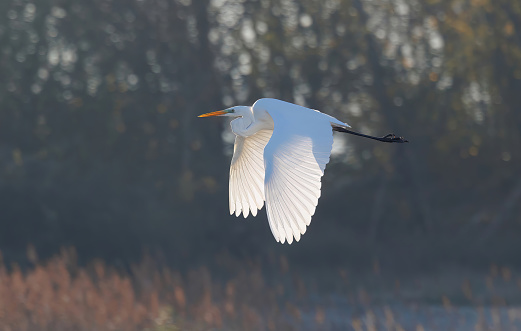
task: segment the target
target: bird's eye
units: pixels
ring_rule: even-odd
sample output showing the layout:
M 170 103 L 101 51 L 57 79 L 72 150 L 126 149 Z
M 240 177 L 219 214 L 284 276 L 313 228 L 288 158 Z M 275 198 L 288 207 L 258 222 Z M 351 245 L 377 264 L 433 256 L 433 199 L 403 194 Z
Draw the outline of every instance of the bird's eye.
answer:
M 235 109 L 232 108 L 230 111 L 231 113 L 235 113 Z

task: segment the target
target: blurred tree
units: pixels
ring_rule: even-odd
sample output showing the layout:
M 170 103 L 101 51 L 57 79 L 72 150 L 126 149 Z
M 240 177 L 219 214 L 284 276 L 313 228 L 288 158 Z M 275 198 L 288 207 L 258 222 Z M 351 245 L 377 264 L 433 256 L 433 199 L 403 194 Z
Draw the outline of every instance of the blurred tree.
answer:
M 134 255 L 140 252 L 140 245 L 151 245 L 163 234 L 162 242 L 169 241 L 171 232 L 183 232 L 179 239 L 185 238 L 192 228 L 171 220 L 185 214 L 194 213 L 194 195 L 199 194 L 199 203 L 203 204 L 217 187 L 226 185 L 226 180 L 217 178 L 226 167 L 204 167 L 201 150 L 222 150 L 219 125 L 208 123 L 195 124 L 191 121 L 197 114 L 220 106 L 219 84 L 212 68 L 213 59 L 204 32 L 208 25 L 204 3 L 191 4 L 180 2 L 146 2 L 97 1 L 90 3 L 78 1 L 62 3 L 49 2 L 33 3 L 20 1 L 2 5 L 6 15 L 2 27 L 3 58 L 1 84 L 5 85 L 1 118 L 2 147 L 5 161 L 2 190 L 5 197 L 4 223 L 27 224 L 15 231 L 1 231 L 2 235 L 16 239 L 16 249 L 24 247 L 29 241 L 51 250 L 65 243 L 78 244 L 80 251 L 90 251 L 96 255 L 118 256 L 124 252 Z M 215 164 L 224 164 L 222 154 L 214 153 Z M 32 210 L 31 217 L 20 213 L 20 209 Z M 197 231 L 188 236 L 197 237 Z M 99 240 L 101 245 L 92 244 Z
M 236 104 L 249 104 L 261 97 L 274 97 L 312 107 L 341 118 L 358 130 L 373 134 L 400 133 L 412 141 L 407 147 L 378 144 L 361 139 L 336 135 L 335 154 L 324 178 L 324 192 L 312 228 L 302 244 L 300 256 L 328 249 L 336 254 L 361 247 L 387 246 L 419 236 L 419 244 L 431 245 L 425 238 L 451 238 L 461 242 L 460 234 L 475 231 L 486 237 L 519 229 L 520 201 L 521 101 L 521 6 L 515 2 L 475 0 L 392 1 L 218 0 L 50 1 L 20 0 L 0 3 L 0 144 L 0 202 L 0 248 L 16 259 L 30 242 L 45 256 L 64 244 L 77 245 L 80 255 L 110 258 L 134 258 L 145 247 L 157 248 L 174 258 L 207 258 L 216 250 L 229 249 L 240 254 L 259 254 L 272 239 L 266 224 L 224 223 L 227 206 L 227 170 L 233 137 L 220 121 L 195 121 L 198 114 Z

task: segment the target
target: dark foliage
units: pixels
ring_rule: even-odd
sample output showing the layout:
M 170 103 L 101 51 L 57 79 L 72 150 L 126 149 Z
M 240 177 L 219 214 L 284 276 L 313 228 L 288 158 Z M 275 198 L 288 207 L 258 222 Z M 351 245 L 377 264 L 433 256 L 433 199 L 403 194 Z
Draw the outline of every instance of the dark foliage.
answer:
M 44 256 L 52 255 L 61 245 L 74 245 L 83 258 L 100 257 L 112 261 L 135 261 L 145 249 L 179 265 L 211 260 L 217 251 L 227 251 L 239 257 L 262 256 L 268 251 L 283 252 L 304 265 L 363 263 L 377 256 L 391 264 L 435 266 L 439 263 L 518 263 L 521 203 L 521 7 L 514 1 L 423 1 L 418 3 L 347 1 L 145 1 L 68 1 L 48 0 L 35 3 L 20 0 L 0 2 L 0 246 L 7 260 L 22 260 L 29 242 Z M 273 240 L 263 212 L 255 220 L 237 221 L 227 213 L 227 174 L 231 148 L 226 124 L 218 120 L 197 120 L 196 115 L 234 104 L 249 104 L 263 96 L 280 98 L 322 110 L 348 122 L 358 131 L 379 135 L 392 132 L 408 137 L 410 144 L 394 146 L 354 137 L 335 136 L 342 144 L 325 173 L 322 198 L 310 228 L 299 244 L 279 247 Z

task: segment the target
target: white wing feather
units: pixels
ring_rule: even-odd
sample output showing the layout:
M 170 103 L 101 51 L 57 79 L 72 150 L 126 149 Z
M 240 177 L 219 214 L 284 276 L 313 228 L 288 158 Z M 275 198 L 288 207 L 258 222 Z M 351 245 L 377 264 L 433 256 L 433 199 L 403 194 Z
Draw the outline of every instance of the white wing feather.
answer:
M 315 211 L 320 196 L 321 180 L 325 167 L 329 160 L 333 142 L 331 123 L 328 118 L 321 118 L 314 113 L 308 117 L 304 112 L 295 120 L 289 121 L 285 116 L 270 112 L 275 122 L 275 126 L 272 137 L 264 150 L 265 173 L 265 195 L 268 220 L 273 234 L 277 241 L 292 243 L 294 237 L 297 242 L 308 226 Z
M 229 192 L 230 215 L 234 213 L 237 217 L 242 213 L 245 219 L 251 211 L 252 216 L 257 216 L 257 210 L 261 209 L 264 203 L 264 179 L 265 171 L 263 157 L 264 149 L 272 134 L 272 130 L 261 130 L 253 135 L 246 138 L 240 136 L 236 136 L 234 147 L 234 154 L 231 163 L 230 169 Z
M 332 125 L 349 127 L 349 125 L 318 111 L 274 99 L 265 98 L 257 101 L 252 108 L 258 120 L 271 123 L 272 130 L 261 130 L 246 138 L 240 135 L 236 137 L 230 172 L 229 192 L 230 196 L 230 214 L 248 216 L 250 212 L 255 216 L 266 200 L 266 207 L 270 228 L 277 241 L 292 243 L 294 238 L 297 242 L 305 232 L 315 211 L 320 195 L 321 181 L 326 165 L 329 161 L 333 142 Z

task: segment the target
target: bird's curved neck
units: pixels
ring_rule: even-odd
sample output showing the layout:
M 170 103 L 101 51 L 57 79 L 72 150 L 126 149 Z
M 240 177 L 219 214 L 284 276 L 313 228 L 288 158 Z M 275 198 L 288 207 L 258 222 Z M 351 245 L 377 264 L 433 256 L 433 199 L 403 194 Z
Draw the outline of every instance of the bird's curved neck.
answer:
M 247 129 L 254 123 L 255 119 L 252 111 L 250 107 L 241 106 L 239 107 L 235 107 L 237 113 L 240 113 L 240 117 L 238 117 L 231 122 L 231 127 L 233 132 L 237 135 L 246 137 L 250 135 Z
M 242 109 L 240 113 L 241 117 L 237 118 L 231 122 L 231 127 L 233 132 L 237 135 L 245 137 L 248 137 L 263 129 L 273 129 L 273 121 L 269 115 L 264 111 L 255 111 L 250 107 L 245 107 L 246 109 Z

